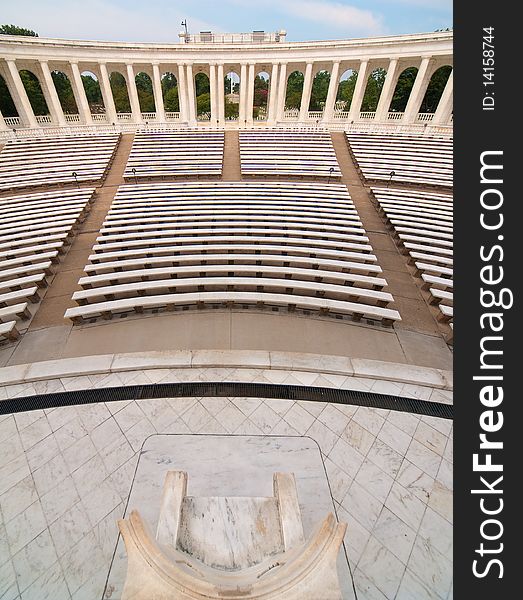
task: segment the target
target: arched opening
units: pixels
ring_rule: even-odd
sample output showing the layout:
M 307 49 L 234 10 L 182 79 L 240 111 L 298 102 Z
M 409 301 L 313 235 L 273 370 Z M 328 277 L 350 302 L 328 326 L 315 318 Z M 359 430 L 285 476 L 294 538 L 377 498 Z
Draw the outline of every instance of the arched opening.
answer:
M 270 76 L 267 72 L 263 71 L 255 75 L 254 84 L 253 118 L 257 120 L 266 120 L 267 118 L 269 91 Z
M 389 112 L 404 112 L 408 102 L 409 97 L 417 75 L 418 71 L 417 67 L 409 67 L 402 71 L 402 72 L 399 76 L 391 102 L 389 109 Z
M 336 97 L 334 115 L 349 112 L 355 88 L 358 75 L 358 72 L 352 69 L 348 69 L 341 75 L 338 85 Z
M 66 115 L 77 115 L 79 111 L 76 102 L 70 81 L 67 75 L 61 71 L 56 70 L 51 72 L 51 76 L 59 99 L 62 110 Z
M 35 116 L 42 116 L 49 115 L 49 111 L 41 85 L 37 77 L 30 71 L 24 69 L 20 71 L 20 76 L 22 81 L 30 103 Z
M 301 71 L 294 71 L 289 74 L 287 81 L 285 103 L 285 115 L 289 118 L 298 118 L 303 91 L 304 75 Z
M 152 80 L 148 74 L 144 72 L 140 72 L 135 75 L 135 80 L 139 103 L 141 113 L 155 113 L 156 109 L 154 99 Z
M 376 112 L 379 100 L 386 76 L 386 70 L 382 68 L 376 68 L 369 75 L 360 111 L 363 112 Z
M 327 97 L 331 73 L 325 70 L 320 70 L 314 77 L 312 84 L 309 105 L 308 110 L 315 112 L 323 112 Z
M 4 78 L 0 74 L 0 111 L 4 118 L 18 118 L 19 116 L 14 102 Z
M 167 119 L 169 117 L 168 113 L 179 113 L 180 109 L 179 104 L 179 95 L 177 78 L 172 72 L 167 72 L 162 75 L 161 81 L 162 95 Z
M 195 75 L 194 81 L 195 85 L 196 107 L 197 119 L 204 121 L 210 120 L 211 116 L 210 82 L 207 74 L 202 72 Z
M 430 80 L 420 108 L 420 113 L 435 113 L 452 69 L 448 64 L 437 69 L 433 74 Z
M 110 85 L 114 101 L 116 112 L 119 114 L 126 114 L 130 115 L 131 109 L 127 86 L 125 77 L 120 73 L 115 71 L 110 74 Z
M 233 71 L 229 71 L 224 78 L 224 100 L 225 120 L 238 120 L 239 116 L 240 87 L 241 83 L 239 75 Z
M 82 71 L 81 76 L 82 82 L 91 114 L 105 114 L 105 109 L 101 89 L 97 76 L 92 71 Z

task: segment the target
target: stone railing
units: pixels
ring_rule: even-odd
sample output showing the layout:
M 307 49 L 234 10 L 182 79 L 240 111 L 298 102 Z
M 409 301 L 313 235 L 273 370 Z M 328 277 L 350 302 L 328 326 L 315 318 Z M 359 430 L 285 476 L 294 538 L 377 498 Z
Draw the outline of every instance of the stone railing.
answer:
M 4 119 L 6 126 L 11 127 L 21 127 L 21 122 L 20 117 L 4 117 Z
M 53 123 L 50 115 L 37 115 L 36 118 L 37 123 L 41 125 L 52 125 Z
M 284 42 L 286 37 L 286 31 L 272 32 L 255 31 L 248 33 L 224 33 L 202 32 L 198 34 L 180 33 L 179 36 L 181 42 L 193 44 L 221 43 L 225 44 L 244 44 L 261 43 Z
M 211 120 L 211 116 L 210 113 L 202 113 L 197 115 L 197 120 L 200 121 L 209 121 Z
M 64 116 L 66 123 L 79 123 L 81 122 L 79 114 L 64 114 Z
M 144 122 L 156 120 L 156 113 L 154 112 L 142 112 L 141 115 L 141 117 Z
M 375 117 L 376 112 L 360 112 L 359 118 L 362 120 L 373 120 Z
M 170 121 L 179 120 L 180 118 L 180 113 L 178 112 L 165 112 L 166 121 Z
M 292 108 L 294 109 L 286 109 L 284 110 L 283 119 L 286 120 L 291 120 L 298 119 L 299 117 L 299 109 L 298 109 Z
M 387 119 L 390 121 L 393 120 L 402 120 L 403 116 L 404 116 L 404 112 L 389 112 L 388 115 Z
M 428 122 L 433 120 L 434 114 L 435 113 L 418 113 L 417 120 L 419 122 Z
M 132 113 L 117 113 L 117 118 L 119 122 L 125 122 L 132 121 Z
M 107 117 L 107 115 L 102 113 L 103 114 L 91 114 L 91 119 L 92 117 L 93 122 L 97 122 L 106 123 L 108 122 Z
M 335 111 L 333 114 L 333 120 L 348 120 L 349 114 L 349 112 L 347 111 Z
M 321 119 L 323 116 L 323 111 L 308 111 L 308 118 L 312 120 L 314 120 Z

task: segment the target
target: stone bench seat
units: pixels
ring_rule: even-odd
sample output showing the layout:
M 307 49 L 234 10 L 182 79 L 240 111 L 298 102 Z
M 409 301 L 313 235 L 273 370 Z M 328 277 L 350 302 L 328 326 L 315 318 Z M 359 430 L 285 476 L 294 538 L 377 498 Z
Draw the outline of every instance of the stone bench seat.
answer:
M 52 264 L 50 260 L 42 262 L 30 264 L 8 269 L 0 269 L 0 280 L 13 280 L 20 276 L 23 276 L 30 273 L 43 273 L 47 276 L 52 275 L 52 269 L 51 271 Z
M 39 215 L 48 214 L 53 214 L 57 208 L 56 204 L 56 200 L 52 201 L 40 202 L 28 202 L 17 206 L 9 205 L 0 207 L 2 217 L 13 216 L 13 217 L 20 216 L 27 214 L 34 214 L 36 210 Z M 60 209 L 68 208 L 67 209 L 77 208 L 81 210 L 85 207 L 85 202 L 80 199 L 74 200 L 72 199 L 68 200 L 64 198 L 60 203 Z
M 13 320 L 26 319 L 30 318 L 31 315 L 26 302 L 18 304 L 4 307 L 5 308 L 0 308 L 0 323 L 9 322 Z
M 453 253 L 452 249 L 449 249 L 431 245 L 425 244 L 420 244 L 409 242 L 404 242 L 404 245 L 407 250 L 420 251 L 430 255 L 452 257 Z
M 0 324 L 0 337 L 1 337 L 10 341 L 14 341 L 18 339 L 20 335 L 16 327 L 16 320 L 11 320 L 13 321 L 8 321 Z
M 243 253 L 231 253 L 228 245 L 218 245 L 210 248 L 210 254 L 208 246 L 190 246 L 186 248 L 186 255 L 179 252 L 174 254 L 170 248 L 165 248 L 164 256 L 158 256 L 159 252 L 152 255 L 146 250 L 121 253 L 117 252 L 90 255 L 89 259 L 90 263 L 85 268 L 85 273 L 99 273 L 109 271 L 123 271 L 127 268 L 133 269 L 138 266 L 152 268 L 152 265 L 176 266 L 182 264 L 201 264 L 208 265 L 227 261 L 228 264 L 239 264 L 243 261 L 264 264 L 289 264 L 310 266 L 319 265 L 326 269 L 330 267 L 348 273 L 369 273 L 378 274 L 382 272 L 382 268 L 370 261 L 376 261 L 375 255 L 350 253 L 340 256 L 336 253 L 325 252 L 323 256 L 333 256 L 346 259 L 340 260 L 317 257 L 318 251 L 313 258 L 307 251 L 297 252 L 293 255 L 282 253 L 281 248 L 277 246 L 267 246 L 239 245 L 237 249 Z M 245 254 L 244 252 L 251 252 L 258 249 L 264 254 Z
M 453 306 L 453 293 L 448 291 L 443 290 L 436 288 L 430 288 L 430 292 L 432 296 L 430 303 L 432 305 L 437 305 L 441 302 L 443 302 L 447 305 Z
M 32 287 L 35 285 L 40 288 L 43 288 L 47 286 L 46 276 L 45 273 L 38 273 L 35 275 L 31 275 L 17 278 L 5 281 L 0 281 L 0 294 L 4 294 L 8 291 L 16 291 L 22 289 L 26 289 L 26 286 Z
M 388 220 L 389 222 L 394 229 L 401 231 L 413 230 L 418 225 L 418 229 L 427 232 L 438 232 L 441 234 L 449 234 L 453 238 L 453 226 L 449 223 L 428 219 L 422 218 L 415 219 L 417 218 L 411 217 L 406 219 L 402 218 L 399 219 L 394 217 Z
M 424 282 L 423 289 L 428 290 L 432 287 L 439 289 L 446 290 L 453 289 L 453 280 L 436 276 L 431 275 L 426 273 L 422 273 L 421 276 Z
M 444 248 L 453 248 L 453 242 L 446 239 L 442 239 L 438 237 L 428 237 L 419 235 L 415 235 L 398 233 L 397 235 L 399 239 L 403 242 L 412 242 L 417 244 L 438 247 L 440 246 Z
M 69 238 L 73 233 L 70 226 L 62 226 L 55 228 L 50 228 L 38 229 L 36 232 L 31 229 L 15 233 L 8 236 L 2 235 L 0 239 L 3 240 L 0 244 L 0 249 L 4 250 L 13 247 L 22 246 L 26 244 L 35 245 L 47 242 L 47 240 L 59 240 L 63 239 L 67 243 Z
M 38 292 L 38 286 L 27 288 L 0 294 L 0 308 L 8 305 L 14 301 L 18 301 L 22 299 L 26 299 L 32 303 L 38 303 L 41 299 Z
M 303 230 L 312 235 L 323 234 L 328 237 L 341 235 L 345 239 L 356 241 L 369 242 L 361 223 L 353 222 L 345 226 L 326 224 L 330 221 L 317 219 L 274 217 L 269 216 L 245 219 L 241 218 L 235 220 L 224 214 L 222 218 L 210 219 L 206 218 L 190 220 L 186 219 L 180 220 L 175 217 L 166 216 L 159 218 L 140 218 L 126 219 L 115 221 L 106 221 L 100 230 L 101 234 L 108 237 L 115 233 L 130 233 L 136 231 L 142 232 L 157 231 L 168 229 L 174 232 L 181 231 L 189 231 L 194 232 L 211 230 L 215 229 L 250 230 L 254 227 L 256 231 L 263 229 L 282 231 L 287 231 L 286 226 L 288 222 L 292 227 L 289 231 L 295 232 Z
M 452 278 L 453 274 L 453 269 L 432 264 L 420 262 L 416 262 L 415 265 L 418 271 L 423 272 L 427 271 L 431 273 L 435 273 L 439 275 L 447 275 Z
M 26 246 L 19 248 L 0 252 L 0 269 L 4 259 L 6 260 L 26 255 L 33 255 L 56 250 L 60 255 L 64 250 L 64 241 L 60 242 L 54 242 L 47 244 L 42 244 L 30 246 Z
M 425 252 L 412 251 L 409 253 L 413 263 L 420 261 L 431 262 L 444 265 L 451 266 L 453 265 L 453 258 L 446 256 L 441 256 L 434 254 L 425 253 Z
M 53 219 L 45 217 L 30 219 L 13 223 L 0 224 L 0 236 L 2 240 L 4 233 L 8 235 L 21 229 L 31 231 L 48 228 L 51 224 L 60 225 L 69 225 L 70 227 L 75 226 L 80 216 L 79 214 L 71 213 L 69 214 L 59 215 Z
M 34 221 L 40 222 L 47 219 L 51 224 L 56 217 L 61 218 L 65 217 L 77 219 L 81 217 L 88 210 L 85 208 L 72 207 L 72 208 L 65 207 L 62 209 L 58 209 L 52 212 L 42 213 L 37 212 L 38 216 L 36 218 L 29 218 L 32 216 L 34 217 L 35 211 L 31 214 L 27 214 L 18 216 L 13 216 L 9 215 L 5 217 L 0 217 L 0 230 L 7 228 L 20 226 L 21 227 L 32 224 Z
M 163 292 L 174 293 L 188 291 L 203 291 L 210 288 L 234 291 L 284 292 L 300 295 L 314 295 L 338 300 L 347 299 L 353 302 L 365 301 L 370 304 L 384 307 L 394 300 L 390 293 L 351 286 L 329 284 L 297 279 L 274 278 L 268 277 L 230 277 L 210 276 L 212 277 L 178 278 L 173 278 L 162 280 L 143 281 L 98 287 L 75 292 L 72 297 L 74 301 L 81 305 L 102 300 L 149 295 L 156 295 Z
M 424 215 L 428 218 L 439 219 L 443 220 L 448 219 L 453 216 L 453 206 L 446 207 L 442 205 L 438 207 L 434 206 L 427 207 L 420 204 L 411 203 L 400 205 L 398 203 L 394 204 L 389 204 L 388 200 L 381 203 L 381 209 L 386 215 L 396 214 L 400 215 L 404 214 L 407 215 L 416 214 L 415 211 L 418 210 L 420 215 Z
M 26 265 L 26 266 L 48 260 L 51 262 L 58 262 L 58 251 L 51 251 L 47 252 L 40 253 L 19 257 L 15 259 L 4 260 L 0 262 L 0 270 L 7 269 L 21 265 Z
M 439 308 L 441 312 L 440 316 L 438 318 L 439 321 L 447 323 L 453 319 L 453 307 L 448 306 L 444 304 L 439 304 Z
M 66 309 L 65 317 L 78 324 L 85 319 L 100 317 L 110 319 L 116 314 L 133 311 L 139 313 L 148 308 L 172 307 L 194 305 L 203 307 L 207 304 L 223 304 L 230 307 L 236 304 L 251 304 L 261 306 L 265 305 L 286 307 L 291 310 L 297 308 L 317 311 L 325 314 L 330 313 L 351 315 L 356 322 L 364 318 L 379 322 L 388 327 L 396 321 L 402 320 L 399 313 L 391 309 L 348 302 L 288 294 L 264 294 L 249 292 L 227 292 L 222 291 L 179 294 L 171 294 L 148 297 L 132 298 L 104 302 Z
M 239 243 L 252 243 L 257 242 L 261 244 L 268 243 L 286 245 L 281 250 L 291 252 L 296 246 L 308 249 L 307 253 L 314 253 L 316 249 L 332 249 L 343 250 L 347 249 L 356 250 L 358 254 L 370 253 L 372 249 L 371 245 L 318 240 L 312 238 L 271 236 L 266 234 L 265 236 L 247 235 L 211 235 L 206 237 L 202 235 L 188 237 L 173 237 L 161 238 L 157 236 L 150 238 L 137 238 L 108 242 L 98 243 L 93 246 L 93 252 L 99 253 L 111 251 L 142 248 L 151 254 L 156 253 L 161 246 L 171 246 L 175 243 L 179 245 L 178 252 L 183 245 L 189 245 L 200 243 L 206 239 L 210 243 L 225 242 L 232 246 Z
M 170 277 L 174 279 L 185 277 L 208 277 L 217 274 L 225 274 L 229 276 L 238 276 L 248 274 L 254 274 L 260 279 L 266 275 L 273 277 L 283 277 L 291 282 L 295 276 L 299 279 L 306 280 L 333 282 L 339 285 L 355 284 L 359 287 L 380 290 L 388 285 L 386 280 L 382 278 L 332 271 L 322 270 L 318 268 L 303 268 L 250 264 L 217 264 L 210 265 L 195 264 L 197 265 L 139 269 L 107 273 L 100 275 L 81 277 L 78 283 L 84 290 L 100 285 L 113 285 L 124 282 L 145 281 Z

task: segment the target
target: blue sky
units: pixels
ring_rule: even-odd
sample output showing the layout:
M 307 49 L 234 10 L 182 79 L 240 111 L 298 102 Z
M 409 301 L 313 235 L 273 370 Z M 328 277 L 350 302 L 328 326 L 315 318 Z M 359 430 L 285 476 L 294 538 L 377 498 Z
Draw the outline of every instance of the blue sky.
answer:
M 274 31 L 286 28 L 289 41 L 333 39 L 425 32 L 452 26 L 452 0 L 195 0 L 0 0 L 0 23 L 12 23 L 35 30 L 42 37 L 57 37 L 75 39 L 157 42 L 177 42 L 182 19 L 187 19 L 190 33 L 208 30 L 219 32 L 240 32 L 256 30 Z

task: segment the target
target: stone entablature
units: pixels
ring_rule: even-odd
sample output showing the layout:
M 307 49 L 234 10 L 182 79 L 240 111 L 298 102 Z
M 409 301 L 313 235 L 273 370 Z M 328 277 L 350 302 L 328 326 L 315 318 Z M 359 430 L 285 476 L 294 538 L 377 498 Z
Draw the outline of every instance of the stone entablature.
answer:
M 272 125 L 285 122 L 289 117 L 285 110 L 285 95 L 288 75 L 297 69 L 305 74 L 300 112 L 290 117 L 302 123 L 321 121 L 324 125 L 356 122 L 361 120 L 382 123 L 391 121 L 409 124 L 430 120 L 433 125 L 445 125 L 451 123 L 453 80 L 451 73 L 436 112 L 428 118 L 418 113 L 432 75 L 441 66 L 453 64 L 452 32 L 431 33 L 347 40 L 304 42 L 164 44 L 128 43 L 61 40 L 11 36 L 2 36 L 0 40 L 0 74 L 6 82 L 19 114 L 18 122 L 0 117 L 0 130 L 15 127 L 37 128 L 43 126 L 93 125 L 100 121 L 109 124 L 125 120 L 137 124 L 150 121 L 161 123 L 172 120 L 187 125 L 197 125 L 197 116 L 194 78 L 198 72 L 209 76 L 211 101 L 210 125 L 223 126 L 225 122 L 223 79 L 228 72 L 235 71 L 246 85 L 240 85 L 240 94 L 238 126 L 253 125 L 253 93 L 255 76 L 261 72 L 268 72 L 270 79 L 266 123 Z M 404 113 L 389 113 L 389 107 L 401 71 L 409 67 L 415 67 L 419 70 Z M 40 82 L 50 113 L 37 118 L 33 112 L 19 73 L 23 68 L 32 71 Z M 385 68 L 387 73 L 378 105 L 374 113 L 361 112 L 361 106 L 369 74 L 376 68 Z M 64 115 L 51 75 L 55 69 L 64 72 L 70 80 L 78 109 L 79 115 Z M 341 75 L 348 69 L 356 70 L 358 75 L 350 109 L 342 114 L 335 110 L 337 86 Z M 91 71 L 99 79 L 106 115 L 92 115 L 80 76 L 83 71 Z M 332 75 L 323 112 L 311 113 L 307 110 L 315 74 L 324 69 Z M 130 114 L 117 114 L 109 80 L 111 72 L 119 72 L 126 80 L 131 108 Z M 177 114 L 165 112 L 160 78 L 167 70 L 176 76 L 179 93 L 180 110 Z M 135 79 L 138 72 L 144 72 L 151 77 L 156 113 L 141 113 Z

